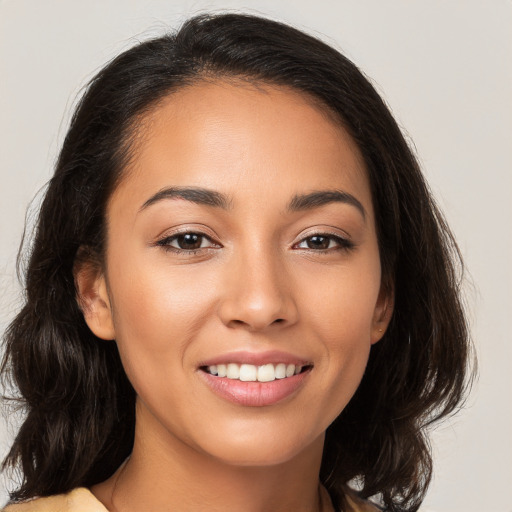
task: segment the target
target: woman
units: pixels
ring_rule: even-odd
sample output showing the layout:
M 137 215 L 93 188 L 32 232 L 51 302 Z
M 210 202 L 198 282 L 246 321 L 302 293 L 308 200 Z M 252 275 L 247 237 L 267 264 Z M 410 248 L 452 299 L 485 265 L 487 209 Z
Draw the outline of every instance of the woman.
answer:
M 254 16 L 228 15 L 193 17 L 176 34 L 142 43 L 116 58 L 92 80 L 76 111 L 44 199 L 26 273 L 26 303 L 6 334 L 5 372 L 10 372 L 28 413 L 4 464 L 22 469 L 23 480 L 6 511 L 87 510 L 126 512 L 134 510 L 353 511 L 377 510 L 368 497 L 389 511 L 417 511 L 429 484 L 432 464 L 424 427 L 458 408 L 467 385 L 468 332 L 459 294 L 458 249 L 393 118 L 374 89 L 352 63 L 327 45 L 290 27 Z

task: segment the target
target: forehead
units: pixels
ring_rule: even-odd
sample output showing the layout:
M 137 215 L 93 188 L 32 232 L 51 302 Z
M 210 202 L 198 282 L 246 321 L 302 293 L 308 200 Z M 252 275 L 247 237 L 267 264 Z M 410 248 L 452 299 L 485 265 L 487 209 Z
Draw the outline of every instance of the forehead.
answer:
M 117 195 L 130 195 L 133 202 L 138 202 L 161 188 L 171 186 L 198 186 L 214 189 L 243 200 L 244 192 L 254 195 L 258 190 L 263 196 L 272 197 L 279 193 L 290 197 L 293 193 L 340 187 L 352 189 L 371 210 L 371 201 L 364 161 L 356 144 L 333 114 L 317 100 L 305 94 L 286 87 L 237 81 L 205 81 L 181 89 L 169 95 L 144 117 L 139 125 L 131 162 L 110 202 L 115 202 Z

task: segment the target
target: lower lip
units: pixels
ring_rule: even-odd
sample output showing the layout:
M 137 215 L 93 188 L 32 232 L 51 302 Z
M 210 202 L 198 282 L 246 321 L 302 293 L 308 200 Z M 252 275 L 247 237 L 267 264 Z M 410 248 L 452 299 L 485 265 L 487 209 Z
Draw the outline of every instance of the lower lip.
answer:
M 290 377 L 267 382 L 248 382 L 216 376 L 210 374 L 204 371 L 200 370 L 200 374 L 206 383 L 214 393 L 227 400 L 238 405 L 253 407 L 259 407 L 272 405 L 281 401 L 295 393 L 302 385 L 305 379 L 311 370 L 309 369 L 301 373 Z

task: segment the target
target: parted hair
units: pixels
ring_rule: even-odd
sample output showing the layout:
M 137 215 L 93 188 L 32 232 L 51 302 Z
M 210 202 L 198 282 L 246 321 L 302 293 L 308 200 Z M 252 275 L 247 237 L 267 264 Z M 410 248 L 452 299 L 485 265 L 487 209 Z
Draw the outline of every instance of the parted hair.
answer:
M 387 511 L 417 511 L 431 480 L 432 462 L 428 439 L 428 425 L 460 408 L 471 379 L 470 342 L 461 293 L 462 263 L 457 245 L 425 182 L 415 157 L 385 103 L 368 80 L 349 59 L 320 40 L 279 22 L 243 14 L 217 14 L 192 17 L 176 32 L 137 44 L 111 61 L 90 82 L 77 105 L 51 179 L 47 185 L 34 232 L 26 233 L 25 248 L 19 259 L 23 278 L 24 304 L 4 334 L 3 376 L 17 391 L 15 398 L 25 411 L 24 421 L 4 462 L 4 468 L 18 468 L 22 477 L 19 487 L 10 494 L 13 501 L 65 492 L 77 486 L 90 486 L 110 477 L 132 450 L 135 419 L 135 393 L 124 372 L 115 343 L 98 339 L 88 328 L 78 303 L 73 271 L 77 258 L 93 258 L 101 265 L 106 237 L 106 205 L 130 158 L 144 115 L 171 93 L 201 80 L 234 78 L 287 87 L 311 96 L 331 112 L 356 142 L 364 158 L 373 200 L 384 285 L 394 289 L 394 311 L 389 328 L 380 342 L 372 346 L 367 368 L 355 396 L 327 430 L 320 478 L 333 497 L 341 502 L 345 486 L 355 484 L 361 497 L 377 496 Z

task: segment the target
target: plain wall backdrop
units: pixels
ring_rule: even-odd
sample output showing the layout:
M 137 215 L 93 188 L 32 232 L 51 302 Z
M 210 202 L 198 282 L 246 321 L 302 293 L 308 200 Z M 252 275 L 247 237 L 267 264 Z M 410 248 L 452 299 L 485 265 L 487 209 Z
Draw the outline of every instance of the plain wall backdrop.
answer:
M 15 275 L 15 261 L 28 203 L 51 175 L 57 152 L 67 127 L 71 108 L 81 88 L 104 63 L 138 41 L 178 26 L 186 18 L 201 11 L 231 9 L 269 16 L 293 24 L 339 48 L 370 76 L 394 113 L 417 152 L 431 186 L 460 243 L 473 286 L 468 286 L 467 298 L 471 313 L 472 330 L 479 359 L 479 379 L 463 413 L 438 427 L 434 433 L 435 477 L 422 512 L 511 512 L 512 456 L 512 345 L 511 341 L 512 295 L 512 36 L 512 2 L 508 0 L 427 0 L 411 2 L 404 0 L 248 0 L 244 1 L 130 0 L 0 0 L 0 333 L 4 330 L 17 308 L 19 289 Z M 15 426 L 0 425 L 0 456 L 7 451 Z M 0 502 L 5 501 L 9 481 L 4 479 L 0 493 Z

